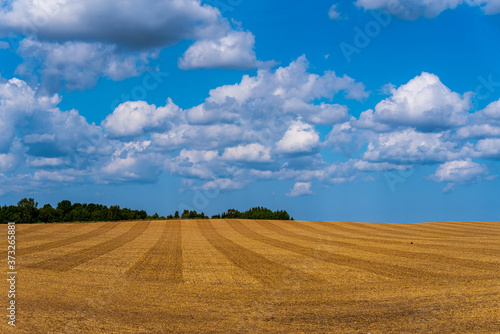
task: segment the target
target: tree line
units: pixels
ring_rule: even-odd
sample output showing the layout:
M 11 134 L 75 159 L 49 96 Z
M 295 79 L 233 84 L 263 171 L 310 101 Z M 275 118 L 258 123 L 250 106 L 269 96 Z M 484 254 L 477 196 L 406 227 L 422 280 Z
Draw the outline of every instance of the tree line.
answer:
M 54 209 L 49 203 L 38 209 L 38 203 L 32 198 L 23 198 L 15 205 L 6 206 L 6 205 L 0 207 L 0 223 L 4 224 L 9 222 L 13 222 L 26 224 L 37 223 L 72 222 L 103 221 L 156 220 L 179 219 L 209 219 L 203 212 L 199 213 L 195 210 L 184 210 L 181 215 L 177 210 L 173 215 L 161 216 L 156 213 L 150 216 L 143 210 L 133 210 L 115 205 L 108 206 L 100 204 L 88 203 L 72 203 L 68 200 L 64 200 L 58 203 Z M 273 212 L 267 208 L 257 207 L 244 212 L 232 209 L 217 215 L 211 217 L 216 218 L 267 219 L 289 220 L 290 218 L 286 211 L 277 211 Z
M 261 219 L 272 220 L 293 220 L 285 210 L 277 210 L 273 212 L 269 209 L 262 207 L 255 207 L 243 212 L 234 209 L 230 209 L 225 212 L 221 214 L 212 216 L 212 218 L 229 219 L 253 219 L 257 220 Z

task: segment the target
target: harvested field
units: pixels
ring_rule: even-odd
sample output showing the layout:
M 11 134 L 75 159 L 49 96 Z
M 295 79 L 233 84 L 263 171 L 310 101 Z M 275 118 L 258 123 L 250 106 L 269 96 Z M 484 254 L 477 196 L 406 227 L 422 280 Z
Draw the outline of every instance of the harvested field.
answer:
M 500 223 L 460 222 L 409 224 L 389 224 L 289 221 L 211 220 L 172 220 L 168 221 L 73 224 L 17 225 L 18 274 L 17 291 L 17 325 L 14 331 L 4 320 L 0 326 L 0 333 L 372 333 L 500 333 Z M 7 226 L 2 225 L 2 248 L 6 249 Z M 3 292 L 3 306 L 9 301 Z M 5 282 L 0 286 L 7 292 L 8 288 Z
M 183 279 L 182 258 L 181 221 L 176 221 L 169 224 L 164 224 L 163 232 L 161 237 L 149 251 L 141 258 L 126 272 L 128 276 L 140 279 L 150 280 L 169 281 L 173 283 L 182 283 Z

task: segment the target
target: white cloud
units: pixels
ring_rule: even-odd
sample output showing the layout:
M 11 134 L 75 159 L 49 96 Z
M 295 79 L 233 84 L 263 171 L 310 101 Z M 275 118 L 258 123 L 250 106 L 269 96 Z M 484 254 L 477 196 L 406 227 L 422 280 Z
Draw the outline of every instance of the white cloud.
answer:
M 234 99 L 229 99 L 222 104 L 216 104 L 206 103 L 199 105 L 187 110 L 187 118 L 190 124 L 197 124 L 204 125 L 216 122 L 217 121 L 227 123 L 236 123 L 240 117 L 238 110 L 240 107 L 235 101 Z
M 486 118 L 492 119 L 500 121 L 500 99 L 489 104 L 482 112 Z
M 424 133 L 418 132 L 412 129 L 405 129 L 407 130 L 379 134 L 371 139 L 363 156 L 364 160 L 381 162 L 383 161 L 410 164 L 423 164 L 450 160 L 460 158 L 465 154 L 467 147 L 461 147 L 456 143 L 448 139 L 445 133 Z
M 200 1 L 190 0 L 162 1 L 144 0 L 139 7 L 136 1 L 129 0 L 111 1 L 87 0 L 83 3 L 77 1 L 57 0 L 12 0 L 9 7 L 3 7 L 0 13 L 0 34 L 11 32 L 23 35 L 28 34 L 43 40 L 100 42 L 119 45 L 130 48 L 152 48 L 173 45 L 183 39 L 197 39 L 212 36 L 221 36 L 227 32 L 229 28 L 228 23 L 221 18 L 219 10 L 207 5 L 201 5 Z
M 116 46 L 101 43 L 75 42 L 43 42 L 30 38 L 21 40 L 17 52 L 25 61 L 17 67 L 16 72 L 26 78 L 32 78 L 37 72 L 40 76 L 42 88 L 50 92 L 57 91 L 63 86 L 69 90 L 82 90 L 93 87 L 100 77 L 106 77 L 116 81 L 139 75 L 143 70 L 149 59 L 155 57 L 155 52 L 143 52 L 125 53 L 118 51 Z
M 60 97 L 56 95 L 51 97 L 43 96 L 37 96 L 35 91 L 25 82 L 16 78 L 5 80 L 0 78 L 0 152 L 5 152 L 11 145 L 14 138 L 15 132 L 19 124 L 23 122 L 37 110 L 47 110 L 57 105 L 60 101 Z
M 488 174 L 488 169 L 484 165 L 474 162 L 469 158 L 462 160 L 456 160 L 447 162 L 439 166 L 434 175 L 429 178 L 437 182 L 447 182 L 448 184 L 444 190 L 451 190 L 455 184 L 466 183 L 473 183 L 486 178 Z
M 135 142 L 120 143 L 114 147 L 114 151 L 110 157 L 102 157 L 100 163 L 95 166 L 92 175 L 95 181 L 99 183 L 118 183 L 134 181 L 149 182 L 155 182 L 161 171 L 164 159 L 162 155 L 147 149 L 151 146 L 151 141 L 137 141 Z
M 218 150 L 204 150 L 182 149 L 178 156 L 167 159 L 164 163 L 164 168 L 172 174 L 178 175 L 186 178 L 207 180 L 215 178 L 219 173 L 222 168 L 220 162 Z
M 254 50 L 255 38 L 253 34 L 249 32 L 237 31 L 230 31 L 227 35 L 223 36 L 218 39 L 206 39 L 197 41 L 187 49 L 183 56 L 179 60 L 178 64 L 181 69 L 188 70 L 204 68 L 213 69 L 211 68 L 234 69 L 250 69 L 255 68 L 261 64 L 257 60 Z
M 466 98 L 450 91 L 432 76 L 429 82 L 420 78 L 392 91 L 392 96 L 377 105 L 390 105 L 383 110 L 366 111 L 359 118 L 349 117 L 347 107 L 333 103 L 334 96 L 343 90 L 346 97 L 363 99 L 366 95 L 363 85 L 346 76 L 339 77 L 330 71 L 321 75 L 309 73 L 305 57 L 301 57 L 289 65 L 275 70 L 261 68 L 255 76 L 244 75 L 240 83 L 213 88 L 203 103 L 188 109 L 180 109 L 169 98 L 164 106 L 158 107 L 142 101 L 128 101 L 118 106 L 102 123 L 102 127 L 90 123 L 75 110 L 62 111 L 58 107 L 61 97 L 44 95 L 20 79 L 0 80 L 0 129 L 0 183 L 4 191 L 24 191 L 28 189 L 44 189 L 62 183 L 100 183 L 155 182 L 160 174 L 166 172 L 182 178 L 193 189 L 222 190 L 241 189 L 253 181 L 264 179 L 286 180 L 299 184 L 288 195 L 312 190 L 301 184 L 311 184 L 317 181 L 327 184 L 338 184 L 357 180 L 368 181 L 373 173 L 395 170 L 402 171 L 422 165 L 442 164 L 432 179 L 452 185 L 462 183 L 445 174 L 446 169 L 450 175 L 462 175 L 465 181 L 469 175 L 482 175 L 470 159 L 492 159 L 491 164 L 500 159 L 497 110 L 497 101 L 481 111 L 470 114 L 446 106 L 457 105 Z M 351 159 L 345 162 L 326 162 L 319 150 L 339 151 Z M 332 125 L 332 130 L 322 143 L 316 124 Z M 398 110 L 405 121 L 395 125 L 391 110 Z M 423 132 L 431 128 L 428 123 L 434 124 L 433 132 Z M 433 110 L 432 116 L 427 117 L 426 110 Z M 477 143 L 467 138 L 480 138 Z M 335 154 L 327 157 L 337 159 Z
M 350 99 L 362 100 L 368 97 L 365 87 L 362 83 L 356 83 L 355 80 L 346 75 L 341 77 L 336 75 L 334 71 L 326 71 L 321 75 L 308 73 L 309 63 L 304 55 L 284 67 L 280 67 L 273 72 L 267 69 L 259 70 L 257 77 L 244 76 L 239 84 L 222 86 L 210 91 L 210 96 L 206 102 L 224 103 L 229 98 L 234 98 L 238 103 L 242 104 L 248 102 L 253 99 L 266 97 L 268 99 L 273 98 L 285 100 L 298 99 L 309 102 L 321 98 L 332 98 L 338 93 L 343 91 L 346 97 Z
M 301 116 L 307 121 L 314 124 L 332 125 L 340 122 L 346 119 L 348 114 L 348 109 L 346 106 L 338 104 L 330 104 L 322 103 L 319 105 L 312 105 L 300 99 L 293 99 L 293 98 L 284 102 L 284 112 L 292 112 Z
M 24 61 L 18 68 L 17 73 L 32 81 L 36 79 L 30 76 L 35 73 L 41 78 L 43 88 L 51 92 L 59 91 L 62 86 L 68 90 L 80 90 L 92 88 L 100 77 L 106 77 L 116 81 L 142 74 L 150 60 L 158 57 L 160 50 L 174 45 L 183 40 L 195 41 L 178 63 L 183 69 L 204 68 L 230 68 L 247 69 L 265 65 L 269 66 L 275 63 L 262 63 L 257 60 L 254 50 L 255 39 L 252 33 L 233 30 L 229 21 L 222 17 L 219 10 L 197 0 L 182 0 L 166 1 L 144 0 L 139 7 L 136 2 L 130 0 L 110 1 L 87 0 L 83 6 L 79 1 L 56 0 L 14 0 L 7 6 L 3 6 L 0 11 L 0 38 L 14 33 L 25 38 L 17 51 Z
M 179 158 L 182 160 L 188 161 L 192 163 L 196 163 L 209 161 L 213 160 L 219 156 L 219 155 L 218 151 L 214 150 L 189 150 L 183 149 L 179 154 Z
M 67 160 L 66 162 L 65 159 L 61 158 L 31 158 L 28 164 L 31 167 L 39 168 L 42 167 L 54 167 L 63 165 L 67 164 Z
M 459 128 L 456 133 L 457 138 L 464 139 L 484 138 L 487 137 L 500 137 L 500 127 L 488 124 L 473 124 L 475 125 L 470 125 Z
M 500 12 L 500 1 L 498 0 L 466 0 L 466 4 L 467 3 L 472 6 L 479 6 L 485 14 L 490 15 L 499 14 Z
M 487 139 L 479 140 L 475 147 L 476 152 L 475 152 L 474 156 L 479 158 L 496 159 L 500 159 L 500 139 L 498 138 L 493 139 L 489 138 Z
M 312 125 L 302 122 L 300 119 L 293 122 L 280 140 L 276 144 L 277 152 L 285 154 L 307 154 L 314 153 L 318 148 L 320 141 L 319 136 Z
M 388 98 L 378 103 L 375 108 L 375 112 L 369 110 L 364 112 L 361 116 L 358 125 L 367 128 L 371 126 L 374 130 L 381 131 L 387 131 L 387 127 L 396 127 L 400 126 L 411 127 L 426 131 L 434 131 L 440 129 L 446 129 L 460 126 L 466 124 L 469 109 L 471 108 L 470 93 L 468 93 L 463 96 L 457 93 L 451 91 L 448 87 L 444 86 L 436 75 L 424 72 L 418 76 L 396 89 L 392 89 L 392 95 Z
M 36 171 L 33 176 L 34 181 L 50 181 L 58 183 L 72 183 L 76 181 L 77 179 L 75 176 L 67 174 L 67 171 L 50 171 L 43 170 L 39 171 Z
M 468 124 L 459 128 L 456 132 L 456 137 L 459 139 L 478 139 L 492 137 L 500 137 L 500 100 L 491 103 L 484 109 L 476 112 L 470 115 Z
M 238 181 L 227 178 L 217 178 L 217 179 L 210 181 L 206 182 L 201 186 L 198 189 L 211 191 L 218 190 L 234 190 L 241 189 L 249 182 L 246 182 Z
M 434 18 L 444 11 L 449 9 L 452 10 L 465 3 L 471 6 L 479 6 L 485 14 L 491 15 L 500 13 L 500 2 L 496 0 L 416 0 L 358 0 L 354 3 L 359 7 L 363 8 L 366 10 L 385 10 L 399 18 L 407 20 L 415 20 L 421 17 L 430 18 Z
M 367 161 L 359 160 L 355 162 L 354 161 L 353 167 L 358 170 L 368 172 L 379 172 L 391 170 L 405 170 L 409 167 L 405 166 L 399 165 L 386 162 L 376 163 Z
M 350 122 L 346 122 L 339 124 L 334 125 L 331 131 L 327 136 L 325 145 L 331 147 L 334 152 L 342 152 L 346 156 L 350 157 L 357 153 L 365 144 L 369 137 L 368 133 L 357 128 L 352 126 L 353 121 L 352 118 Z
M 292 188 L 288 194 L 287 192 L 287 196 L 294 197 L 305 195 L 309 195 L 313 194 L 312 189 L 311 191 L 312 183 L 308 182 L 296 182 L 294 185 L 293 190 Z
M 19 139 L 15 139 L 12 143 L 9 149 L 10 152 L 4 154 L 0 152 L 0 173 L 6 173 L 15 171 L 22 162 L 24 158 L 25 151 Z
M 386 132 L 391 130 L 391 125 L 379 122 L 372 109 L 370 109 L 361 113 L 358 119 L 354 118 L 351 119 L 351 124 L 356 128 L 372 130 L 378 132 Z
M 126 137 L 142 135 L 147 131 L 154 132 L 158 132 L 167 130 L 169 126 L 169 121 L 174 120 L 180 116 L 181 110 L 178 106 L 174 104 L 170 98 L 169 98 L 165 107 L 157 107 L 149 104 L 143 101 L 126 102 L 121 104 L 114 110 L 112 114 L 107 116 L 105 120 L 102 124 L 103 128 L 113 137 Z
M 3 49 L 10 49 L 10 47 L 9 43 L 4 41 L 0 41 L 0 50 Z
M 271 162 L 271 157 L 270 148 L 267 148 L 260 144 L 254 143 L 252 144 L 244 145 L 240 145 L 236 147 L 232 147 L 226 148 L 222 156 L 223 159 L 231 161 L 259 162 Z
M 333 4 L 330 8 L 328 14 L 329 18 L 333 20 L 337 20 L 340 19 L 340 14 L 337 10 L 338 4 Z

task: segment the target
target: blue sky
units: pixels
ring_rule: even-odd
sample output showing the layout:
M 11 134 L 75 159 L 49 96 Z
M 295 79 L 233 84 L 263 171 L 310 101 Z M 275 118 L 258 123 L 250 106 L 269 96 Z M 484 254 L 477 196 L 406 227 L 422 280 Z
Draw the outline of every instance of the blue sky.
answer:
M 21 197 L 33 197 L 41 204 L 64 200 L 113 204 L 165 215 L 187 208 L 214 214 L 233 207 L 242 210 L 255 206 L 287 210 L 295 219 L 388 222 L 409 222 L 447 220 L 498 220 L 500 135 L 500 3 L 496 0 L 401 0 L 315 1 L 314 5 L 301 1 L 226 0 L 214 1 L 143 1 L 140 6 L 131 1 L 87 1 L 85 8 L 77 1 L 49 0 L 4 0 L 0 8 L 0 204 L 15 204 Z

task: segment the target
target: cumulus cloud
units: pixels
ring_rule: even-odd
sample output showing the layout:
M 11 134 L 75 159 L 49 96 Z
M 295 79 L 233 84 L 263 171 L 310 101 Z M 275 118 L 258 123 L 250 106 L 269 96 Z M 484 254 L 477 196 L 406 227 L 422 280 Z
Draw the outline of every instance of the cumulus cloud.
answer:
M 440 165 L 431 180 L 447 183 L 450 190 L 455 184 L 470 183 L 489 178 L 489 169 L 470 159 L 489 159 L 491 164 L 500 159 L 499 138 L 495 131 L 498 124 L 498 101 L 490 104 L 483 110 L 468 114 L 466 110 L 467 98 L 449 90 L 430 74 L 429 81 L 420 77 L 398 88 L 392 87 L 392 95 L 378 104 L 373 111 L 363 113 L 359 118 L 349 116 L 347 107 L 334 103 L 335 95 L 344 92 L 344 98 L 364 99 L 367 95 L 363 85 L 346 76 L 338 76 L 330 70 L 321 74 L 309 73 L 306 57 L 301 57 L 289 65 L 275 69 L 262 69 L 254 76 L 245 75 L 239 83 L 218 87 L 210 91 L 204 103 L 182 110 L 170 99 L 160 107 L 141 101 L 130 101 L 120 104 L 99 126 L 89 122 L 75 110 L 61 110 L 58 106 L 62 99 L 58 95 L 44 95 L 21 79 L 0 80 L 0 144 L 0 185 L 3 191 L 24 191 L 28 189 L 42 189 L 59 184 L 96 183 L 155 182 L 163 172 L 183 178 L 184 184 L 194 189 L 240 190 L 251 182 L 264 179 L 282 180 L 296 183 L 289 196 L 310 193 L 314 183 L 335 184 L 377 178 L 372 174 L 395 170 L 402 171 L 422 165 Z M 332 129 L 323 141 L 320 135 L 320 130 L 326 125 Z M 326 150 L 337 152 L 324 159 Z M 399 112 L 403 121 L 394 123 Z M 339 152 L 345 156 L 337 159 Z
M 178 63 L 180 68 L 186 70 L 198 69 L 202 68 L 209 69 L 215 68 L 230 69 L 252 69 L 264 64 L 257 61 L 254 50 L 255 38 L 253 34 L 249 32 L 237 31 L 232 31 L 218 39 L 206 39 L 197 41 L 187 49 L 183 56 L 179 59 Z
M 444 11 L 449 9 L 452 10 L 463 4 L 467 4 L 471 6 L 479 6 L 485 14 L 491 15 L 500 13 L 500 3 L 496 0 L 436 0 L 432 1 L 424 0 L 400 0 L 396 1 L 392 0 L 356 0 L 355 5 L 366 10 L 385 10 L 399 18 L 406 20 L 415 20 L 421 17 L 430 18 L 434 18 Z
M 378 103 L 375 108 L 375 111 L 369 110 L 364 112 L 357 123 L 360 127 L 371 128 L 377 131 L 387 131 L 390 127 L 394 128 L 399 126 L 410 127 L 425 131 L 432 131 L 446 129 L 465 125 L 467 121 L 468 112 L 471 107 L 471 93 L 461 95 L 452 91 L 447 87 L 441 83 L 440 79 L 434 74 L 424 72 L 418 76 L 396 89 L 391 90 L 392 95 L 388 98 Z
M 488 105 L 482 112 L 487 118 L 492 119 L 499 121 L 500 121 L 500 99 L 489 104 Z
M 22 162 L 25 151 L 19 139 L 13 141 L 7 153 L 0 153 L 0 173 L 6 173 L 13 172 Z
M 489 137 L 500 137 L 500 127 L 489 124 L 472 124 L 474 125 L 469 125 L 459 128 L 456 133 L 457 138 L 464 139 L 473 139 Z
M 307 121 L 314 124 L 332 125 L 340 122 L 346 120 L 348 113 L 348 108 L 344 105 L 322 103 L 318 105 L 312 105 L 300 99 L 295 99 L 293 98 L 285 102 L 284 109 L 287 112 L 295 113 L 302 116 Z
M 287 192 L 287 196 L 294 197 L 305 195 L 309 195 L 313 194 L 312 189 L 311 191 L 312 185 L 312 183 L 308 182 L 296 182 L 294 185 L 293 190 L 292 188 L 288 194 Z
M 321 75 L 308 73 L 308 62 L 303 55 L 289 65 L 275 70 L 267 69 L 260 69 L 256 76 L 245 75 L 239 83 L 232 85 L 226 85 L 211 90 L 205 102 L 184 111 L 185 117 L 169 131 L 152 135 L 153 143 L 158 146 L 175 148 L 188 144 L 197 149 L 204 149 L 234 147 L 251 143 L 259 144 L 265 147 L 274 148 L 277 142 L 281 140 L 298 117 L 302 117 L 305 129 L 298 131 L 301 136 L 309 132 L 313 133 L 314 146 L 320 142 L 312 130 L 314 124 L 326 124 L 331 125 L 346 119 L 348 111 L 346 106 L 326 102 L 316 103 L 320 99 L 331 99 L 341 92 L 348 98 L 364 99 L 367 95 L 362 84 L 347 76 L 336 76 L 334 72 L 328 71 Z M 294 151 L 283 146 L 285 139 L 280 145 L 280 151 Z M 291 131 L 286 140 L 293 140 Z M 305 146 L 306 151 L 313 148 L 309 144 Z M 294 147 L 298 154 L 299 148 Z
M 154 132 L 166 131 L 169 127 L 169 123 L 179 117 L 181 109 L 169 98 L 165 107 L 158 107 L 151 105 L 143 101 L 131 101 L 120 104 L 111 115 L 108 115 L 102 124 L 103 128 L 113 137 L 128 137 L 142 135 L 147 131 Z
M 429 178 L 437 182 L 446 182 L 448 183 L 444 190 L 447 191 L 452 189 L 455 184 L 466 183 L 474 183 L 486 178 L 488 174 L 488 169 L 484 165 L 474 162 L 469 158 L 462 160 L 456 160 L 447 162 L 439 166 L 434 175 Z
M 245 75 L 239 84 L 222 86 L 210 91 L 210 96 L 206 102 L 222 103 L 229 98 L 234 98 L 239 104 L 249 103 L 251 99 L 266 97 L 269 102 L 272 98 L 284 100 L 288 100 L 297 99 L 309 102 L 321 98 L 333 98 L 338 92 L 344 92 L 345 97 L 351 99 L 362 100 L 368 97 L 364 84 L 356 82 L 353 78 L 346 75 L 342 76 L 337 76 L 334 71 L 326 71 L 321 75 L 308 73 L 309 63 L 304 55 L 303 55 L 285 67 L 280 67 L 274 71 L 266 69 L 259 70 L 257 76 L 253 77 Z
M 483 139 L 478 141 L 475 147 L 476 151 L 474 155 L 479 158 L 493 159 L 500 160 L 500 138 L 489 138 L 487 139 Z
M 68 90 L 80 90 L 93 87 L 99 77 L 106 77 L 116 81 L 139 75 L 150 61 L 158 56 L 160 50 L 174 45 L 183 40 L 195 41 L 179 61 L 179 66 L 184 69 L 205 68 L 230 68 L 247 69 L 265 65 L 257 61 L 254 50 L 255 38 L 251 32 L 235 31 L 226 19 L 222 17 L 219 10 L 196 0 L 159 1 L 153 0 L 143 1 L 139 7 L 136 2 L 128 0 L 103 2 L 95 0 L 86 1 L 84 6 L 79 1 L 65 0 L 12 0 L 9 5 L 0 7 L 0 38 L 16 33 L 23 38 L 17 51 L 24 61 L 17 70 L 18 74 L 33 81 L 32 74 L 37 74 L 42 79 L 42 88 L 54 93 L 63 87 Z
M 379 134 L 371 139 L 366 150 L 363 155 L 364 159 L 370 161 L 383 161 L 399 163 L 422 164 L 445 161 L 462 157 L 466 152 L 467 147 L 460 147 L 459 144 L 449 139 L 445 133 L 424 133 L 418 132 L 413 129 L 405 129 L 407 130 Z
M 63 87 L 69 90 L 82 90 L 93 87 L 100 77 L 106 77 L 116 81 L 139 75 L 143 70 L 149 59 L 155 56 L 155 52 L 140 52 L 130 53 L 120 52 L 115 45 L 111 45 L 99 43 L 77 42 L 43 42 L 30 38 L 25 38 L 20 43 L 17 52 L 25 60 L 16 70 L 17 74 L 36 82 L 40 79 L 42 88 L 50 92 L 58 91 Z
M 206 182 L 197 189 L 212 191 L 217 190 L 234 190 L 241 189 L 247 185 L 248 181 L 247 182 L 235 180 L 227 178 L 218 178 L 211 181 Z
M 271 149 L 267 148 L 260 144 L 254 143 L 252 144 L 244 145 L 240 145 L 236 147 L 230 147 L 226 148 L 222 156 L 223 159 L 233 161 L 258 162 L 271 162 Z
M 218 10 L 194 0 L 160 1 L 145 1 L 139 7 L 135 1 L 127 0 L 117 1 L 108 1 L 88 0 L 83 3 L 78 1 L 62 0 L 12 0 L 10 5 L 0 10 L 0 34 L 13 33 L 34 36 L 43 41 L 70 41 L 101 42 L 131 48 L 151 48 L 172 45 L 183 39 L 196 39 L 212 36 L 222 36 L 229 28 L 227 22 L 222 19 Z
M 484 109 L 476 112 L 470 115 L 468 124 L 458 129 L 455 136 L 460 139 L 477 139 L 493 137 L 500 137 L 500 100 L 491 103 Z
M 15 134 L 16 128 L 37 110 L 47 110 L 52 108 L 60 102 L 60 97 L 56 95 L 52 96 L 36 96 L 36 92 L 25 82 L 19 79 L 15 78 L 8 80 L 0 79 L 0 152 L 5 152 L 11 145 Z
M 311 125 L 303 122 L 299 119 L 291 124 L 289 128 L 281 139 L 276 144 L 277 152 L 285 154 L 295 154 L 314 153 L 318 148 L 320 141 L 319 135 Z
M 142 182 L 155 182 L 162 169 L 163 159 L 162 155 L 148 150 L 151 143 L 150 141 L 138 141 L 136 142 L 130 142 L 115 146 L 111 157 L 104 159 L 96 166 L 93 175 L 94 180 L 99 183 L 118 183 L 139 181 Z
M 379 172 L 393 170 L 405 170 L 409 167 L 401 165 L 393 164 L 386 162 L 377 163 L 366 161 L 360 160 L 353 162 L 353 167 L 358 170 L 362 171 L 371 172 Z

